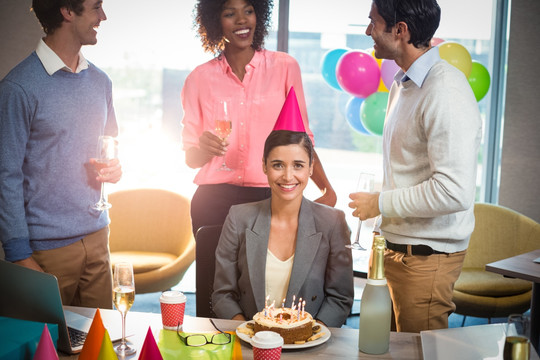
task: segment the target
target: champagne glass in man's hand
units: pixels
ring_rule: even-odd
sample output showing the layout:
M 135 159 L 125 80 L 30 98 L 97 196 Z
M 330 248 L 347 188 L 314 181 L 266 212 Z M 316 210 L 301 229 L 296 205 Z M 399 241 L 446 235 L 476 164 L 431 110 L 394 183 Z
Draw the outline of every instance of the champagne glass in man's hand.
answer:
M 100 174 L 100 170 L 109 166 L 110 161 L 118 157 L 118 143 L 116 139 L 111 136 L 99 136 L 98 142 L 97 153 L 97 157 L 93 163 L 97 173 Z M 111 204 L 107 200 L 105 193 L 105 183 L 102 181 L 101 186 L 100 200 L 97 203 L 93 205 L 93 209 L 101 211 L 111 208 Z
M 133 270 L 131 263 L 115 263 L 113 279 L 113 301 L 117 309 L 122 314 L 122 339 L 120 344 L 115 348 L 115 352 L 120 356 L 124 357 L 136 353 L 136 349 L 130 347 L 127 343 L 125 335 L 125 322 L 127 313 L 134 303 L 135 295 L 135 288 Z
M 361 173 L 358 181 L 357 188 L 357 192 L 373 192 L 374 188 L 374 175 L 367 173 Z M 352 244 L 345 246 L 354 250 L 367 250 L 366 248 L 362 247 L 359 240 L 361 231 L 362 224 L 362 220 L 359 219 L 358 224 L 355 240 Z

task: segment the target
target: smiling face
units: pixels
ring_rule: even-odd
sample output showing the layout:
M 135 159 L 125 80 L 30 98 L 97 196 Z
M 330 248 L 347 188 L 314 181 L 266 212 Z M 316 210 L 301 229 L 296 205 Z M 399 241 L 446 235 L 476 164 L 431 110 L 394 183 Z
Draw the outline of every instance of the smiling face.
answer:
M 83 4 L 84 8 L 83 12 L 79 15 L 75 14 L 72 21 L 73 23 L 73 32 L 75 37 L 77 38 L 81 45 L 93 45 L 97 43 L 97 27 L 99 27 L 101 21 L 105 21 L 107 18 L 102 7 L 102 0 L 85 0 Z
M 257 21 L 255 11 L 252 5 L 247 0 L 230 0 L 225 3 L 221 16 L 221 22 L 223 34 L 226 42 L 226 48 L 235 48 L 239 50 L 250 48 L 252 44 Z
M 263 160 L 263 171 L 267 176 L 273 199 L 279 199 L 289 201 L 297 199 L 301 201 L 302 195 L 305 188 L 313 171 L 313 166 L 310 162 L 310 158 L 306 150 L 302 145 L 294 144 L 274 147 L 269 153 L 265 163 Z
M 366 30 L 366 35 L 371 36 L 374 42 L 374 48 L 375 56 L 379 59 L 395 59 L 396 51 L 397 44 L 393 33 L 394 29 L 392 28 L 390 32 L 386 29 L 387 27 L 386 22 L 379 13 L 374 1 L 371 6 L 369 17 L 371 21 Z

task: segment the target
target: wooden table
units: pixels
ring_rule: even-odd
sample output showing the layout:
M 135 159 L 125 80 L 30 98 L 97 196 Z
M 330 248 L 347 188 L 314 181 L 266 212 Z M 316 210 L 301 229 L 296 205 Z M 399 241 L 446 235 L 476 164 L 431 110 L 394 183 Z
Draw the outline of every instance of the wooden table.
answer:
M 293 350 L 283 350 L 282 359 L 307 359 L 311 358 L 330 359 L 399 359 L 410 360 L 423 359 L 420 334 L 391 332 L 390 351 L 383 355 L 373 356 L 358 352 L 358 329 L 331 328 L 331 336 L 328 341 L 316 347 Z M 134 332 L 135 336 L 128 338 L 138 350 L 137 354 L 126 359 L 137 359 L 149 326 L 156 340 L 162 327 L 160 314 L 128 312 L 127 319 L 127 328 Z M 215 331 L 207 318 L 201 318 L 186 316 L 184 322 L 184 332 L 207 332 Z M 215 323 L 222 331 L 234 331 L 242 322 L 238 321 L 217 319 Z M 112 319 L 120 320 L 120 314 L 115 310 L 100 310 L 105 326 Z M 245 360 L 254 359 L 251 345 L 242 341 L 242 355 Z M 96 309 L 73 307 L 65 307 L 71 311 L 87 316 L 92 317 Z M 70 355 L 61 354 L 60 359 L 78 359 L 77 355 Z
M 519 278 L 533 282 L 531 304 L 531 342 L 538 352 L 540 349 L 540 268 L 540 263 L 535 263 L 533 260 L 540 257 L 540 248 L 533 251 L 506 259 L 494 262 L 486 265 L 486 270 L 509 277 Z

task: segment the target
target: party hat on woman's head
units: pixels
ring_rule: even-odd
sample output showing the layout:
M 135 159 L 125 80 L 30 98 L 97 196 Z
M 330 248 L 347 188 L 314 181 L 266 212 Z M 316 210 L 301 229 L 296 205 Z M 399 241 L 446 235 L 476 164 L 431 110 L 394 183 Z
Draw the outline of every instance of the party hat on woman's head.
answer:
M 284 104 L 279 115 L 273 130 L 286 130 L 298 132 L 305 132 L 305 128 L 295 92 L 293 87 L 291 87 Z

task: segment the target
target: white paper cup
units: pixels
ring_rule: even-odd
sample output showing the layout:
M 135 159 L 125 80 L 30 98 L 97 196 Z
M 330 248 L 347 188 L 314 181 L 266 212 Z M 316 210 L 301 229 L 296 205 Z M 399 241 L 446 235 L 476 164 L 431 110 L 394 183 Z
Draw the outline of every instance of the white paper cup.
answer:
M 170 330 L 177 330 L 178 324 L 183 325 L 183 323 L 185 308 L 187 298 L 182 292 L 178 291 L 166 291 L 162 293 L 160 299 L 160 303 L 162 319 L 163 328 Z
M 253 349 L 254 360 L 279 360 L 281 356 L 282 347 L 284 342 L 282 337 L 278 333 L 270 331 L 259 331 L 252 337 L 251 342 Z

